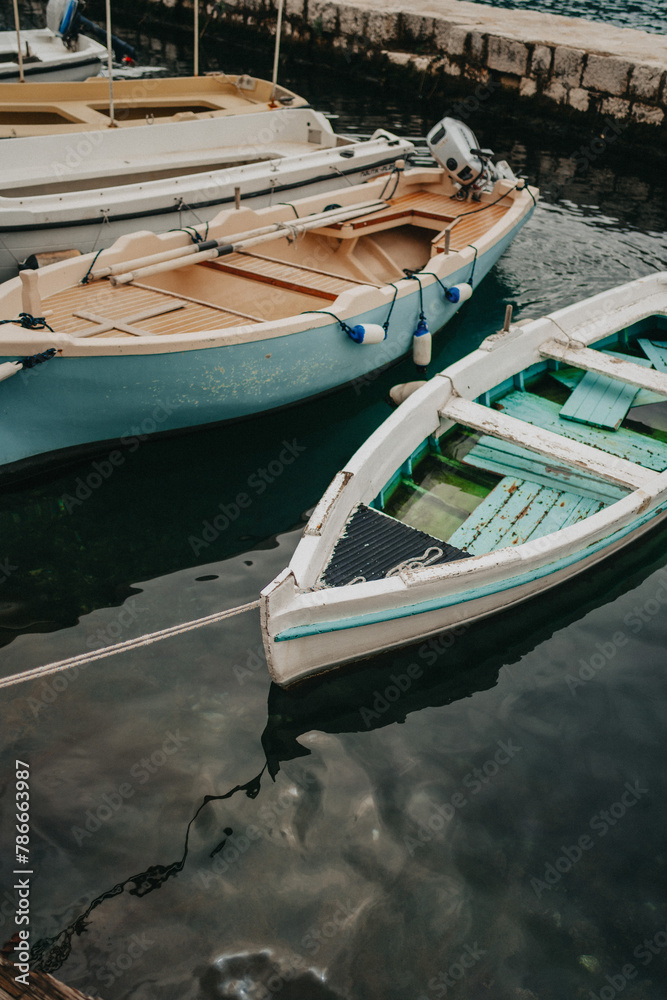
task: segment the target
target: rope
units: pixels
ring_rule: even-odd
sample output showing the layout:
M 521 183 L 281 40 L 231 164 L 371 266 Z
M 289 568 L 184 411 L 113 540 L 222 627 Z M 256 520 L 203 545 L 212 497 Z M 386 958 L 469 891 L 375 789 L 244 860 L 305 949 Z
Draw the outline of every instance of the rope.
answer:
M 426 567 L 435 563 L 443 556 L 443 550 L 435 545 L 426 549 L 426 551 L 420 556 L 408 558 L 391 569 L 386 572 L 385 578 L 389 578 L 398 575 L 404 570 L 413 570 Z
M 209 223 L 207 221 L 204 237 L 192 226 L 181 227 L 181 228 L 170 229 L 169 232 L 184 232 L 189 236 L 193 244 L 197 244 L 202 242 L 207 238 L 208 234 Z
M 100 248 L 95 255 L 92 261 L 88 270 L 82 279 L 80 283 L 84 285 L 88 284 L 91 279 L 90 278 L 91 273 L 99 256 L 102 252 L 104 248 Z
M 389 324 L 398 293 L 398 288 L 395 283 L 391 283 L 391 285 L 394 289 L 394 293 L 393 297 L 386 320 L 382 325 L 386 335 L 388 335 Z
M 474 251 L 474 255 L 469 282 L 471 289 L 473 286 L 473 282 L 478 252 L 477 247 L 472 244 L 468 244 Z
M 290 207 L 293 211 L 297 220 L 299 217 L 299 215 L 297 210 L 293 204 L 291 203 L 285 202 L 281 202 L 277 204 L 280 205 L 284 205 Z
M 21 312 L 16 320 L 0 320 L 0 325 L 11 323 L 19 324 L 21 327 L 32 330 L 47 329 L 51 332 L 54 332 L 48 323 L 46 323 L 45 317 L 34 317 L 30 314 L 26 312 Z
M 259 606 L 260 601 L 256 600 L 247 604 L 210 615 L 196 620 L 171 627 L 83 654 L 79 654 L 60 661 L 55 662 L 0 679 L 0 690 L 27 681 L 38 679 L 75 666 L 83 666 L 95 661 L 124 651 L 136 649 L 191 630 L 226 619 L 253 609 Z
M 324 310 L 306 310 L 301 313 L 302 315 L 309 313 L 315 313 L 324 314 L 330 316 L 337 321 L 340 325 L 343 331 L 348 334 L 351 332 L 351 328 L 346 322 L 342 320 L 334 314 L 328 311 Z

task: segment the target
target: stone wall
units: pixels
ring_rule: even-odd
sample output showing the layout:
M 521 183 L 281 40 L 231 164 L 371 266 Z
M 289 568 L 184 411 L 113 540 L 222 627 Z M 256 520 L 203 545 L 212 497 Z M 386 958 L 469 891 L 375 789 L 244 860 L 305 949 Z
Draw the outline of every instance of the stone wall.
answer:
M 417 4 L 393 3 L 389 0 L 360 0 L 351 3 L 334 0 L 285 0 L 284 33 L 286 44 L 301 42 L 314 49 L 344 52 L 351 58 L 371 61 L 381 59 L 425 76 L 443 77 L 461 84 L 497 82 L 503 89 L 527 101 L 584 114 L 611 116 L 632 125 L 653 126 L 652 132 L 667 132 L 667 37 L 570 18 L 489 7 L 460 0 L 426 0 Z M 276 0 L 203 0 L 211 19 L 234 23 L 270 34 L 275 32 Z M 155 0 L 170 5 L 178 0 Z

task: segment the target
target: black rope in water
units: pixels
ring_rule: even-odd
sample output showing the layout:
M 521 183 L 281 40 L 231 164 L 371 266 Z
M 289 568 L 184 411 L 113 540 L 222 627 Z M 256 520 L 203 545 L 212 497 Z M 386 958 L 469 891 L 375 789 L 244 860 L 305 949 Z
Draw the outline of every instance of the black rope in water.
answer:
M 83 285 L 89 284 L 91 273 L 99 256 L 103 251 L 104 248 L 100 248 L 95 255 L 92 261 L 88 270 L 82 279 L 80 283 Z
M 0 324 L 15 323 L 26 329 L 35 330 L 46 329 L 53 333 L 54 331 L 46 321 L 44 317 L 34 317 L 30 314 L 26 312 L 21 312 L 16 320 L 0 320 Z

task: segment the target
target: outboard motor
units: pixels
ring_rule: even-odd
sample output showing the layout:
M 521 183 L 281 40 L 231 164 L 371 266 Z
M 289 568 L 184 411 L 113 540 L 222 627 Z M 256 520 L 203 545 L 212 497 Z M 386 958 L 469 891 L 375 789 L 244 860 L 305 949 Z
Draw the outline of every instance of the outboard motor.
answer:
M 427 143 L 433 157 L 448 173 L 459 189 L 459 197 L 466 198 L 471 191 L 473 196 L 483 190 L 488 191 L 499 178 L 517 180 L 508 164 L 504 160 L 496 164 L 491 162 L 492 150 L 480 148 L 475 136 L 469 127 L 456 119 L 445 117 L 431 129 L 426 138 Z
M 78 9 L 78 0 L 49 0 L 46 11 L 46 20 L 48 28 L 55 34 L 65 37 L 71 34 L 76 24 L 76 17 Z

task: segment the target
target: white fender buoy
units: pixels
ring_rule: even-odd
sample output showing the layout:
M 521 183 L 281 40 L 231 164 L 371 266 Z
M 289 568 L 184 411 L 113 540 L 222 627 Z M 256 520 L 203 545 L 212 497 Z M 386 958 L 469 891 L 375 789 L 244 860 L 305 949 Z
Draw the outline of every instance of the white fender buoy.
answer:
M 467 283 L 462 283 L 464 284 L 454 285 L 447 289 L 446 296 L 449 301 L 455 303 L 467 301 L 472 296 L 473 290 L 471 285 Z
M 413 361 L 418 368 L 426 368 L 431 361 L 432 347 L 432 337 L 425 319 L 420 319 L 416 330 L 413 336 Z
M 386 339 L 386 331 L 380 324 L 358 324 L 350 330 L 349 335 L 354 342 L 361 344 L 373 344 L 381 342 Z
M 7 379 L 14 375 L 23 368 L 22 362 L 6 362 L 1 364 L 0 365 L 0 381 Z
M 402 403 L 417 390 L 426 384 L 426 380 L 419 380 L 410 382 L 399 384 L 390 389 L 389 396 L 393 404 L 398 406 Z

